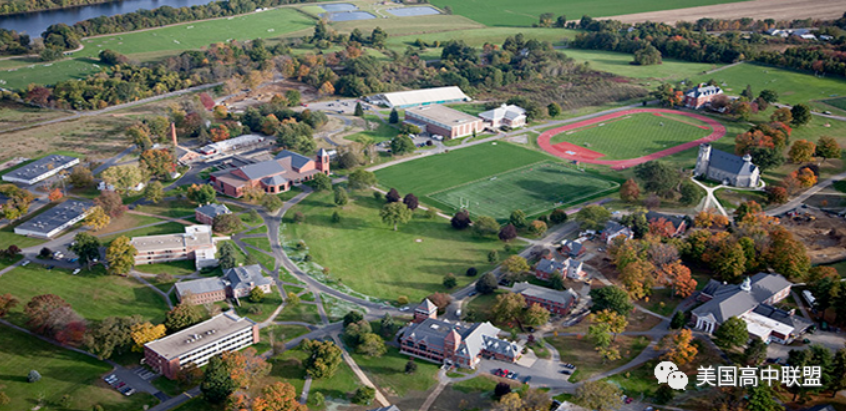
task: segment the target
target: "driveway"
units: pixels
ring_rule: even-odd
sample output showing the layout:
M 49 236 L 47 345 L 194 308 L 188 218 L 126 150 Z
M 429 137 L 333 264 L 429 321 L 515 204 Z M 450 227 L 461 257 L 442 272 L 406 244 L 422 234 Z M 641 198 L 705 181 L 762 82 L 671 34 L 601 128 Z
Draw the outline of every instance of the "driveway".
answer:
M 801 350 L 808 349 L 813 344 L 820 344 L 828 348 L 833 352 L 843 347 L 846 340 L 846 334 L 842 333 L 836 333 L 829 331 L 824 331 L 818 330 L 813 334 L 806 334 L 801 338 L 808 338 L 811 343 L 809 344 L 785 345 L 774 343 L 769 344 L 767 352 L 768 358 L 787 358 L 789 350 Z

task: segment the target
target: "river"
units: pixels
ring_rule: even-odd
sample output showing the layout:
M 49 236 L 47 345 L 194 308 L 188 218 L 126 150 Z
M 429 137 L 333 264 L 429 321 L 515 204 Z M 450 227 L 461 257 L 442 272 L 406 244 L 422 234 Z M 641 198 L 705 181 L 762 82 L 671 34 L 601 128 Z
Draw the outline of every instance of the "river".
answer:
M 152 9 L 166 5 L 176 8 L 188 6 L 207 4 L 213 0 L 124 0 L 115 2 L 46 11 L 10 16 L 0 16 L 0 28 L 8 29 L 28 33 L 32 38 L 39 37 L 51 24 L 64 23 L 70 26 L 77 22 L 100 16 L 109 16 L 128 13 L 143 9 Z

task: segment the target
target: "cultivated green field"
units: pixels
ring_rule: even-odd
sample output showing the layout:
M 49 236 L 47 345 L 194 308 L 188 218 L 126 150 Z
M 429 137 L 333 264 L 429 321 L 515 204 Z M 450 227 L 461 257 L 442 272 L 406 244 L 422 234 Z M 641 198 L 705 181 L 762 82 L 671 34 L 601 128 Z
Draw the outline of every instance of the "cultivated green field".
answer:
M 151 396 L 142 392 L 127 398 L 101 381 L 99 377 L 112 369 L 110 365 L 90 357 L 55 346 L 23 333 L 4 326 L 0 326 L 0 386 L 0 391 L 5 392 L 11 401 L 8 405 L 3 405 L 2 410 L 29 410 L 37 407 L 39 397 L 43 398 L 43 404 L 40 408 L 46 410 L 91 410 L 95 404 L 100 404 L 107 410 L 140 410 L 146 405 L 151 406 L 159 402 Z M 41 380 L 35 383 L 29 383 L 26 379 L 27 373 L 34 368 L 43 376 Z M 58 406 L 64 395 L 70 397 L 67 406 Z
M 544 153 L 523 148 L 510 143 L 496 142 L 487 144 L 482 144 L 395 165 L 375 172 L 381 186 L 387 188 L 396 187 L 403 195 L 410 192 L 420 196 L 454 187 L 531 164 L 552 159 Z
M 446 5 L 452 8 L 454 14 L 462 15 L 489 26 L 528 26 L 538 22 L 539 15 L 546 12 L 554 13 L 556 16 L 564 14 L 571 20 L 579 19 L 584 15 L 598 17 L 693 7 L 737 2 L 730 0 L 706 0 L 695 2 L 687 0 L 645 0 L 641 1 L 613 0 L 602 2 L 590 0 L 562 0 L 554 2 L 547 0 L 527 0 L 516 2 L 505 0 L 432 0 L 431 4 L 443 9 Z
M 521 28 L 487 27 L 460 30 L 450 29 L 446 31 L 390 37 L 387 43 L 388 47 L 399 52 L 404 52 L 408 46 L 415 48 L 423 59 L 433 59 L 440 58 L 442 48 L 427 47 L 422 50 L 413 45 L 418 39 L 428 44 L 438 41 L 442 43 L 455 39 L 461 39 L 471 46 L 481 48 L 486 42 L 501 45 L 507 37 L 522 33 L 526 39 L 534 39 L 542 41 L 548 41 L 554 45 L 562 45 L 564 40 L 573 38 L 581 31 L 546 28 L 533 28 L 529 27 Z
M 25 267 L 17 267 L 0 277 L 0 289 L 17 297 L 22 303 L 9 314 L 11 321 L 23 325 L 23 308 L 26 302 L 36 295 L 55 294 L 67 301 L 75 311 L 88 320 L 101 320 L 110 316 L 127 316 L 138 314 L 146 319 L 157 322 L 162 321 L 168 308 L 163 298 L 153 290 L 130 278 L 106 275 L 101 265 L 89 272 L 84 269 L 77 275 L 72 275 L 69 271 L 60 269 L 48 270 L 37 264 L 31 264 Z
M 579 203 L 600 193 L 613 191 L 620 187 L 617 183 L 584 173 L 559 163 L 551 161 L 532 165 L 510 171 L 443 191 L 426 195 L 442 204 L 451 206 L 454 211 L 465 207 L 473 215 L 486 215 L 505 220 L 513 210 L 520 209 L 528 215 L 534 215 L 562 205 Z
M 839 98 L 829 99 L 822 101 L 824 103 L 831 106 L 842 110 L 846 110 L 846 97 L 841 97 Z
M 600 123 L 558 134 L 551 139 L 552 144 L 567 142 L 605 154 L 602 160 L 615 160 L 635 158 L 707 136 L 711 133 L 711 129 L 702 129 L 690 123 L 708 127 L 705 123 L 689 117 L 669 115 L 656 116 L 652 113 L 638 113 L 627 116 L 617 118 L 605 123 Z
M 40 62 L 7 71 L 0 71 L 0 87 L 18 90 L 25 90 L 27 86 L 32 83 L 43 85 L 50 85 L 60 81 L 72 79 L 82 79 L 94 73 L 99 72 L 102 68 L 95 59 L 81 58 L 60 61 L 51 63 L 44 63 Z
M 579 62 L 588 61 L 592 69 L 614 73 L 621 76 L 642 79 L 681 80 L 701 75 L 705 72 L 723 66 L 711 64 L 687 62 L 666 58 L 661 65 L 642 66 L 629 64 L 634 60 L 632 54 L 595 50 L 565 49 L 563 53 Z
M 313 261 L 329 269 L 332 277 L 357 292 L 388 300 L 394 300 L 403 294 L 416 302 L 435 291 L 446 291 L 442 284 L 443 277 L 448 273 L 456 273 L 459 288 L 474 280 L 462 274 L 470 267 L 476 267 L 482 273 L 494 267 L 487 263 L 487 253 L 495 248 L 503 255 L 501 242 L 491 238 L 480 238 L 469 232 L 454 230 L 444 218 L 427 219 L 419 209 L 409 223 L 400 225 L 398 232 L 383 222 L 378 214 L 385 201 L 374 199 L 369 191 L 351 193 L 351 202 L 342 208 L 334 206 L 332 192 L 314 193 L 290 210 L 286 217 L 302 211 L 306 221 L 298 225 L 286 218 L 283 234 L 286 241 L 305 240 Z M 331 222 L 332 214 L 337 211 L 341 217 L 339 224 Z
M 714 73 L 697 77 L 692 80 L 699 82 L 715 79 L 729 95 L 739 95 L 746 85 L 750 85 L 756 95 L 766 88 L 778 91 L 780 103 L 790 104 L 807 103 L 812 100 L 816 100 L 834 97 L 846 96 L 846 81 L 832 77 L 819 78 L 812 75 L 783 69 L 749 63 L 743 63 Z

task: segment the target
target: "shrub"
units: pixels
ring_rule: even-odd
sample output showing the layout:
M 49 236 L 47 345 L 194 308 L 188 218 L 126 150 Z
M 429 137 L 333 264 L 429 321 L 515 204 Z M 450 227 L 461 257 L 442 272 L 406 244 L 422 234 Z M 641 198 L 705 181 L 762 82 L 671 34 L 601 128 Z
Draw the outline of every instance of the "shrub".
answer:
M 413 358 L 409 358 L 409 359 L 405 366 L 405 373 L 408 374 L 413 374 L 415 373 L 417 369 L 417 365 L 414 361 Z
M 299 224 L 305 221 L 305 217 L 303 213 L 301 212 L 296 212 L 293 217 L 293 222 Z
M 258 287 L 254 287 L 250 292 L 249 294 L 249 298 L 250 302 L 254 303 L 258 303 L 262 302 L 265 297 L 265 293 L 262 289 Z
M 40 373 L 36 370 L 32 370 L 28 372 L 27 381 L 31 383 L 38 382 L 42 378 Z
M 397 298 L 397 303 L 401 305 L 405 305 L 409 303 L 409 298 L 406 296 L 402 295 Z
M 171 275 L 167 273 L 162 273 L 155 276 L 155 281 L 160 284 L 173 282 L 175 278 Z
M 375 397 L 375 389 L 371 387 L 364 386 L 358 388 L 353 396 L 352 401 L 353 403 L 363 405 L 369 404 Z
M 378 201 L 383 201 L 384 199 L 384 197 L 382 193 L 377 191 L 374 191 L 373 194 L 374 199 L 375 199 Z
M 471 267 L 467 269 L 466 274 L 467 276 L 472 277 L 477 275 L 478 274 L 478 270 L 474 267 Z

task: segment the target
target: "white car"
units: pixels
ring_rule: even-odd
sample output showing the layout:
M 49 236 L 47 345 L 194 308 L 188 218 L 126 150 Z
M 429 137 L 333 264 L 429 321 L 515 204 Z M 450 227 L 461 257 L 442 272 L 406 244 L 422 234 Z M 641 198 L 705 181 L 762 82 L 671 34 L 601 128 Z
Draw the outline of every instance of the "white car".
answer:
M 30 264 L 30 260 L 24 260 L 21 264 L 21 266 L 28 266 L 26 265 Z
M 81 273 L 81 269 L 79 268 L 75 269 L 72 273 L 73 275 L 77 275 L 80 271 Z

